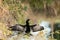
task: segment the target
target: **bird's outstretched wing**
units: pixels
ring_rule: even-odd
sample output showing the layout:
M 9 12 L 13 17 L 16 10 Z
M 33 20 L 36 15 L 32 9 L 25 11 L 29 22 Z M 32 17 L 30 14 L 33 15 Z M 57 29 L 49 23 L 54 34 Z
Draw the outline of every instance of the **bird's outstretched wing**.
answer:
M 33 32 L 44 30 L 44 27 L 36 26 L 32 27 L 31 28 Z
M 14 25 L 8 28 L 11 28 L 12 31 L 23 31 L 25 27 L 25 25 L 17 24 Z

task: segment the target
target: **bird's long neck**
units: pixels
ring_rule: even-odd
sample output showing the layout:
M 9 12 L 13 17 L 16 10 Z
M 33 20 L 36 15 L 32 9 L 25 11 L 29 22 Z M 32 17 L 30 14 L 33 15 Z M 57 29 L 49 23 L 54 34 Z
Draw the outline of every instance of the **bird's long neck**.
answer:
M 26 22 L 26 26 L 29 26 L 29 18 Z

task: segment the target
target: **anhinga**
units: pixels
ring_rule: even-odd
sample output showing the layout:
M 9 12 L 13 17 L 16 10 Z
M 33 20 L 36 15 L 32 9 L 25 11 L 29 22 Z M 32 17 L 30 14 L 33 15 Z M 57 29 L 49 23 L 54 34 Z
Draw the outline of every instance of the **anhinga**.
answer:
M 36 26 L 36 24 L 32 25 L 31 26 L 29 22 L 30 20 L 31 19 L 27 19 L 26 22 L 26 24 L 24 25 L 20 24 L 16 24 L 16 25 L 10 27 L 12 31 L 25 31 L 26 34 L 27 33 L 31 33 L 29 32 L 33 29 L 30 29 Z M 25 29 L 26 29 L 27 30 L 25 30 Z

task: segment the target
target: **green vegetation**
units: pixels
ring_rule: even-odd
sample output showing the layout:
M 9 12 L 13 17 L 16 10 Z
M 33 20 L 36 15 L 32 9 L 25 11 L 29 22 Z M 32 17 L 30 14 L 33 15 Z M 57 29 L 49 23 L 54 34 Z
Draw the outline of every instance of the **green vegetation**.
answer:
M 28 1 L 30 5 L 33 10 L 42 10 L 44 7 L 44 2 L 48 3 L 46 4 L 51 4 L 53 0 L 27 0 L 27 1 L 27 3 Z M 26 0 L 21 0 L 22 2 L 26 1 Z
M 21 2 L 20 0 L 4 0 L 3 3 L 5 6 L 7 4 L 9 7 L 9 13 L 13 15 L 11 16 L 15 19 L 16 19 L 17 22 L 20 23 L 24 24 L 25 23 L 24 20 L 25 20 L 24 17 L 24 13 L 21 13 L 22 10 L 26 10 L 27 8 L 26 7 L 24 8 L 22 7 Z

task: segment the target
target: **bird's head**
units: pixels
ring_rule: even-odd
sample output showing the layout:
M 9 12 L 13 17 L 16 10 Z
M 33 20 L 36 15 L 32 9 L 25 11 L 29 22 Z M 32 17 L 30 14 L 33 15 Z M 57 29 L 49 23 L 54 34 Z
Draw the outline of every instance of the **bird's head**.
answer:
M 29 23 L 30 19 L 28 19 L 27 18 L 26 23 Z

